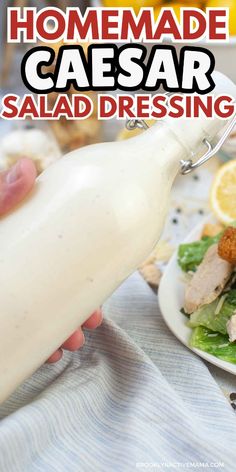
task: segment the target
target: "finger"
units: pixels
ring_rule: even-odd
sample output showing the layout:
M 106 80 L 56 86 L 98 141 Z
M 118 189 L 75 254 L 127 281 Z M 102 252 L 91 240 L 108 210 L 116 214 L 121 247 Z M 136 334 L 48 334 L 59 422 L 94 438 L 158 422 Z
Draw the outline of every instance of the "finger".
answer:
M 30 192 L 34 184 L 36 176 L 37 175 L 35 166 L 32 160 L 25 158 L 23 158 L 16 163 L 11 169 L 0 174 L 0 216 L 5 214 L 23 200 L 26 195 Z
M 62 348 L 70 351 L 74 351 L 79 349 L 83 346 L 85 342 L 85 338 L 83 332 L 81 328 L 79 328 L 63 343 Z
M 83 325 L 84 328 L 89 329 L 95 329 L 99 326 L 101 325 L 103 318 L 102 311 L 100 308 L 93 313 Z
M 48 358 L 47 363 L 54 363 L 58 361 L 62 358 L 63 353 L 62 349 L 59 349 L 56 351 Z

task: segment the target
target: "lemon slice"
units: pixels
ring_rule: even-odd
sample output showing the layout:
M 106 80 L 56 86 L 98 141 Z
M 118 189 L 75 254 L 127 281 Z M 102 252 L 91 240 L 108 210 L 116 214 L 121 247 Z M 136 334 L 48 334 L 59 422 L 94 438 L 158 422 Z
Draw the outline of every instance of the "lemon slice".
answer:
M 235 0 L 228 0 L 227 3 L 227 8 L 228 6 L 230 10 L 229 11 L 230 16 L 229 17 L 229 28 L 230 36 L 235 36 L 236 34 L 236 4 Z M 208 0 L 206 4 L 206 7 L 225 7 L 225 0 Z
M 235 220 L 236 220 L 236 160 L 233 160 L 221 166 L 217 172 L 212 185 L 210 197 L 210 201 L 212 209 L 217 218 L 224 224 L 228 224 Z
M 155 6 L 160 3 L 161 3 L 162 0 L 102 0 L 102 2 L 103 6 L 108 7 L 133 7 L 134 11 L 138 14 L 140 9 L 142 7 L 151 7 Z
M 173 8 L 179 22 L 181 18 L 180 8 L 183 7 L 189 7 L 194 6 L 192 7 L 201 9 L 202 5 L 202 3 L 200 2 L 194 2 L 194 5 L 192 1 L 186 0 L 181 2 L 177 1 L 172 1 L 171 3 L 167 2 L 162 3 L 159 7 L 159 5 L 154 8 L 154 16 L 157 21 L 157 19 L 161 10 L 161 8 L 165 7 L 171 7 Z
M 120 141 L 128 139 L 136 136 L 140 134 L 144 131 L 144 129 L 138 128 L 132 130 L 128 130 L 125 128 L 118 133 L 117 140 Z M 145 120 L 149 127 L 153 126 L 156 122 L 156 120 L 151 120 L 151 119 L 149 120 Z

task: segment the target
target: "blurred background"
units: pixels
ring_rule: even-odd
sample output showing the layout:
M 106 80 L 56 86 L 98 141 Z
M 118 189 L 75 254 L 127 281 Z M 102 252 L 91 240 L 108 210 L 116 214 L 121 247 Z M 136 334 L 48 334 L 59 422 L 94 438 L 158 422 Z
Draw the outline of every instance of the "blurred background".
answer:
M 1 18 L 0 34 L 1 36 L 1 55 L 2 59 L 0 67 L 0 74 L 1 96 L 10 91 L 22 95 L 25 91 L 20 74 L 20 65 L 22 58 L 26 51 L 32 45 L 22 44 L 6 44 L 6 24 L 7 7 L 10 6 L 20 7 L 33 6 L 40 8 L 47 6 L 56 6 L 63 9 L 69 6 L 79 6 L 83 12 L 87 6 L 125 7 L 133 7 L 136 13 L 139 11 L 140 7 L 153 7 L 157 18 L 160 11 L 161 7 L 172 6 L 178 18 L 180 17 L 180 8 L 186 6 L 193 6 L 203 9 L 214 6 L 218 7 L 225 6 L 224 0 L 207 0 L 195 2 L 191 0 L 184 0 L 180 2 L 173 0 L 77 0 L 48 0 L 44 1 L 34 0 L 7 0 L 2 2 L 0 6 Z M 95 107 L 95 112 L 88 120 L 76 122 L 63 120 L 45 123 L 45 126 L 51 133 L 61 152 L 64 153 L 79 147 L 99 141 L 103 139 L 107 140 L 115 138 L 118 131 L 117 126 L 122 127 L 122 123 L 109 122 L 104 125 L 96 120 L 96 106 Z M 235 65 L 236 53 L 236 0 L 229 0 L 226 5 L 230 7 L 230 42 L 227 44 L 217 44 L 210 46 L 205 43 L 200 43 L 211 50 L 216 58 L 216 69 L 221 71 L 236 81 L 236 69 Z M 57 97 L 56 94 L 50 94 L 49 98 L 50 104 L 53 106 Z M 62 43 L 49 45 L 57 52 Z M 92 92 L 88 94 L 96 104 L 96 95 Z M 77 93 L 72 87 L 68 94 Z M 176 46 L 178 52 L 183 44 L 177 45 Z M 150 44 L 146 46 L 150 49 L 153 46 Z M 29 122 L 22 125 L 25 126 L 29 126 Z M 4 126 L 11 127 L 9 123 Z M 14 128 L 18 124 L 14 122 Z M 86 50 L 87 45 L 83 44 Z M 41 122 L 40 127 L 44 126 Z
M 101 141 L 127 139 L 139 131 L 130 132 L 125 129 L 125 123 L 121 121 L 98 121 L 96 115 L 96 94 L 92 92 L 86 92 L 93 99 L 95 106 L 94 114 L 84 121 L 68 121 L 63 118 L 58 121 L 15 121 L 11 122 L 0 120 L 0 171 L 11 167 L 21 156 L 33 158 L 37 167 L 38 173 L 42 172 L 46 167 L 66 153 L 74 149 Z M 184 0 L 180 2 L 169 0 L 93 0 L 89 1 L 85 0 L 50 0 L 46 1 L 28 0 L 6 0 L 1 2 L 0 6 L 1 22 L 0 20 L 1 52 L 0 77 L 0 96 L 12 92 L 21 95 L 26 92 L 24 88 L 20 74 L 20 65 L 22 58 L 26 51 L 32 45 L 18 44 L 6 44 L 6 14 L 8 5 L 20 7 L 33 6 L 40 8 L 47 6 L 56 6 L 63 9 L 69 6 L 80 7 L 82 11 L 89 6 L 123 7 L 133 7 L 137 13 L 140 7 L 153 7 L 157 17 L 161 7 L 173 7 L 178 18 L 180 15 L 180 7 L 191 6 L 203 9 L 207 7 L 230 7 L 230 41 L 226 44 L 216 44 L 211 46 L 203 42 L 199 45 L 209 48 L 214 54 L 216 61 L 216 69 L 224 73 L 236 82 L 236 0 L 228 0 L 226 5 L 224 0 L 212 0 L 198 1 Z M 217 158 L 213 159 L 210 163 L 189 177 L 180 176 L 177 181 L 172 193 L 170 211 L 163 237 L 155 254 L 155 262 L 166 263 L 171 255 L 175 247 L 183 238 L 191 227 L 209 212 L 209 190 L 212 180 L 224 161 L 236 158 L 236 131 L 234 131 Z M 49 103 L 53 106 L 57 97 L 53 92 L 49 97 Z M 49 45 L 57 51 L 62 43 Z M 71 87 L 68 93 L 69 98 L 73 93 L 78 93 Z M 177 51 L 184 44 L 176 45 Z M 82 44 L 86 51 L 87 44 Z M 149 121 L 150 126 L 154 123 Z

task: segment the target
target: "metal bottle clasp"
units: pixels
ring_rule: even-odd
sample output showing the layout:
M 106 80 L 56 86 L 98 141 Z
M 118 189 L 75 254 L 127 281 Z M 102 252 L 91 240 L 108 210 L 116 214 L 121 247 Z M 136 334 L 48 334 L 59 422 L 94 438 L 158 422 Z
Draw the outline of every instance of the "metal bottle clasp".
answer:
M 181 174 L 185 175 L 191 172 L 205 163 L 215 155 L 220 149 L 225 142 L 228 137 L 233 129 L 236 125 L 236 113 L 233 118 L 230 122 L 217 144 L 214 145 L 206 139 L 203 140 L 203 144 L 207 147 L 207 150 L 203 156 L 198 159 L 195 163 L 191 160 L 180 160 L 181 168 Z M 145 120 L 131 119 L 126 121 L 126 127 L 129 131 L 137 128 L 144 129 L 148 129 L 149 127 Z

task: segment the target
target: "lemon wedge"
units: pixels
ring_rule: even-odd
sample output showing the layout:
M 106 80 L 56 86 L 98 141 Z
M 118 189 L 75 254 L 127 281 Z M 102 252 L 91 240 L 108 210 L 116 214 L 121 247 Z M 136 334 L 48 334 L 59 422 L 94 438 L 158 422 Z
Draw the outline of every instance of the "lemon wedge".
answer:
M 144 129 L 138 128 L 132 130 L 128 130 L 125 128 L 123 128 L 119 133 L 117 137 L 117 140 L 120 141 L 128 139 L 136 136 L 140 134 L 144 131 Z M 156 120 L 151 120 L 146 120 L 145 121 L 148 125 L 150 127 L 156 123 Z
M 210 196 L 210 202 L 212 210 L 219 221 L 225 224 L 228 224 L 235 220 L 236 220 L 236 160 L 232 160 L 220 167 L 215 176 L 212 186 Z
M 230 10 L 229 11 L 230 15 L 229 20 L 229 30 L 230 36 L 236 36 L 236 4 L 235 0 L 228 0 L 227 5 L 224 3 L 226 3 L 225 0 L 208 0 L 206 4 L 206 7 L 225 7 L 225 6 L 229 7 Z

